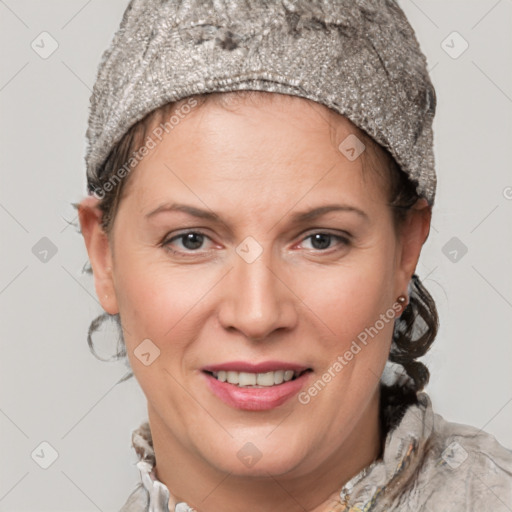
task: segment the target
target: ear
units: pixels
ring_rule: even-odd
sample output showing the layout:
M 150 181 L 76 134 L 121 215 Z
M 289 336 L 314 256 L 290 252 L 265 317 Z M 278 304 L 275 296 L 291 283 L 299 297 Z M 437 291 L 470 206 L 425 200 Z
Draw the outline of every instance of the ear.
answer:
M 397 283 L 396 296 L 407 293 L 408 286 L 412 276 L 415 272 L 416 268 L 421 252 L 422 246 L 428 237 L 430 230 L 432 212 L 432 208 L 424 198 L 420 198 L 408 213 L 406 218 L 403 223 L 399 228 L 399 239 L 397 259 Z
M 92 197 L 87 197 L 80 202 L 78 210 L 79 220 L 81 228 L 92 269 L 96 292 L 100 303 L 104 310 L 110 314 L 117 314 L 119 310 L 116 297 L 112 274 L 112 255 L 109 240 L 101 225 L 102 213 L 98 206 L 99 199 Z

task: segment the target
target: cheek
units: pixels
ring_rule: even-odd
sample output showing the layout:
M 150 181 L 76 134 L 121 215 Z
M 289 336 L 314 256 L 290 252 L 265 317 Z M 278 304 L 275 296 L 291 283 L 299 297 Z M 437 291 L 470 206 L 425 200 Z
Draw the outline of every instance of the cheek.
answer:
M 174 271 L 163 265 L 161 269 L 156 266 L 141 265 L 137 270 L 136 266 L 131 267 L 134 271 L 120 274 L 119 284 L 116 289 L 119 297 L 119 308 L 123 323 L 129 331 L 137 336 L 148 337 L 155 340 L 157 344 L 173 331 L 179 331 L 187 322 L 187 316 L 207 290 L 207 286 L 202 286 L 202 279 L 195 273 Z M 179 346 L 179 336 L 176 340 Z
M 123 326 L 126 331 L 125 340 L 128 346 L 139 343 L 142 339 L 149 338 L 157 344 L 162 335 L 172 327 L 183 314 L 194 294 L 193 287 L 189 286 L 183 274 L 174 272 L 164 264 L 155 261 L 155 248 L 141 248 L 131 244 L 129 240 L 119 240 L 119 246 L 126 249 L 117 252 L 122 256 L 116 257 L 114 263 L 116 295 Z
M 198 304 L 211 285 L 198 278 L 197 273 L 178 271 L 166 265 L 150 264 L 147 260 L 136 261 L 132 258 L 128 258 L 117 266 L 118 284 L 116 291 L 119 297 L 119 307 L 127 353 L 134 374 L 149 401 L 153 402 L 161 397 L 181 397 L 186 403 L 187 397 L 180 394 L 180 389 L 169 375 L 179 375 L 181 366 L 186 364 L 188 347 L 197 336 L 201 323 L 196 318 L 200 311 Z M 149 359 L 143 359 L 145 353 L 149 353 Z
M 366 249 L 337 267 L 332 267 L 321 272 L 311 273 L 305 278 L 306 288 L 304 292 L 304 302 L 337 337 L 346 340 L 351 339 L 367 327 L 374 324 L 379 317 L 390 309 L 394 301 L 393 293 L 394 287 L 394 263 L 393 258 L 394 250 L 393 245 L 382 240 L 372 248 Z

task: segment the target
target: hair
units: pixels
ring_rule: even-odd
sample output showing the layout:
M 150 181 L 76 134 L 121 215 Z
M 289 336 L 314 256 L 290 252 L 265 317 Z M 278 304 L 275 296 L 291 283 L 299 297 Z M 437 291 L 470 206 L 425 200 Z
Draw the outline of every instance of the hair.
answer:
M 435 302 L 416 274 L 413 274 L 409 288 L 409 301 L 402 313 L 395 321 L 392 343 L 388 360 L 402 366 L 408 379 L 405 384 L 381 385 L 381 393 L 385 399 L 381 400 L 381 425 L 386 431 L 395 426 L 409 404 L 418 403 L 417 395 L 428 383 L 430 376 L 428 368 L 418 360 L 430 349 L 439 329 L 439 320 Z M 98 174 L 99 178 L 91 181 L 88 186 L 91 193 L 100 189 L 103 193 L 97 205 L 102 213 L 101 225 L 106 234 L 110 236 L 117 211 L 130 182 L 130 173 L 119 181 L 118 172 L 141 146 L 152 128 L 183 105 L 185 98 L 177 102 L 168 103 L 154 110 L 132 126 L 110 152 Z M 392 210 L 394 226 L 396 231 L 407 217 L 408 213 L 420 197 L 416 191 L 417 184 L 402 170 L 387 149 L 378 144 L 362 130 L 352 126 L 367 148 L 361 155 L 364 173 L 368 169 L 379 174 L 387 189 L 389 205 Z M 90 349 L 97 358 L 107 362 L 123 358 L 129 364 L 122 332 L 120 316 L 103 313 L 91 322 L 87 338 Z M 117 353 L 109 359 L 102 359 L 95 351 L 92 336 L 108 318 L 116 322 L 119 334 Z M 239 99 L 251 99 L 257 91 L 257 98 L 267 97 L 271 100 L 275 94 L 252 90 L 208 93 L 191 96 L 200 106 L 211 100 L 229 109 Z M 117 178 L 118 182 L 114 187 L 104 187 L 108 181 L 113 182 L 112 177 Z M 126 380 L 134 375 L 130 371 L 119 382 Z M 87 271 L 92 272 L 90 264 Z

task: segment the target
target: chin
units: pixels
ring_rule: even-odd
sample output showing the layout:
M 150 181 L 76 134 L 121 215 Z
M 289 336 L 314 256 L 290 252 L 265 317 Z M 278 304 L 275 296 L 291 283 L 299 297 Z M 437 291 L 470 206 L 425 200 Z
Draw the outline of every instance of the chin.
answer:
M 303 441 L 296 447 L 292 442 L 276 438 L 273 442 L 265 439 L 266 433 L 260 437 L 261 441 L 253 441 L 239 442 L 234 440 L 231 444 L 218 443 L 220 450 L 210 454 L 206 457 L 211 465 L 215 466 L 218 470 L 238 476 L 266 477 L 283 475 L 291 472 L 299 466 L 306 455 Z

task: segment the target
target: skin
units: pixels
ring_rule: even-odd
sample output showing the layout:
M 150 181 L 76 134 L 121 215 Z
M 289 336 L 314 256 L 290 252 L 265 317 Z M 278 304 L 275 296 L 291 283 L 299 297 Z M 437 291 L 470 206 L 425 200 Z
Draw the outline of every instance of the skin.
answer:
M 369 169 L 363 176 L 362 157 L 350 162 L 336 147 L 350 134 L 360 133 L 352 123 L 323 106 L 302 98 L 278 95 L 271 101 L 241 102 L 230 110 L 210 102 L 191 113 L 133 170 L 109 238 L 100 227 L 101 214 L 93 197 L 81 201 L 80 221 L 101 306 L 111 314 L 120 313 L 127 350 L 134 373 L 146 397 L 157 462 L 156 473 L 173 494 L 201 512 L 326 511 L 332 507 L 343 484 L 378 457 L 383 443 L 378 421 L 379 382 L 390 348 L 393 324 L 392 320 L 306 405 L 294 398 L 270 411 L 242 411 L 226 405 L 209 390 L 200 369 L 206 365 L 237 360 L 251 361 L 284 360 L 312 367 L 307 386 L 319 379 L 365 328 L 372 326 L 406 291 L 429 231 L 431 210 L 421 199 L 397 232 L 381 178 Z M 223 221 L 217 223 L 178 212 L 163 212 L 146 219 L 146 214 L 166 202 L 179 202 L 217 213 Z M 338 211 L 298 224 L 291 224 L 292 214 L 332 203 L 350 205 L 364 212 Z M 235 250 L 250 235 L 264 250 L 254 262 L 248 264 Z M 133 352 L 148 337 L 161 352 L 149 366 L 143 365 Z M 236 454 L 249 441 L 263 454 L 255 465 L 246 468 Z M 190 242 L 176 237 L 169 245 L 184 256 L 174 255 L 162 243 L 184 232 L 199 230 L 207 236 Z M 316 233 L 331 233 L 322 247 L 311 235 Z

